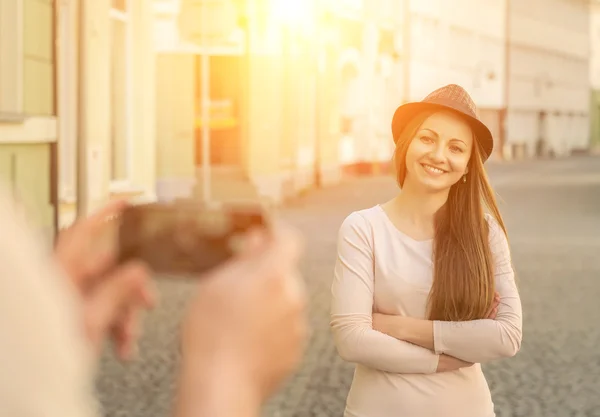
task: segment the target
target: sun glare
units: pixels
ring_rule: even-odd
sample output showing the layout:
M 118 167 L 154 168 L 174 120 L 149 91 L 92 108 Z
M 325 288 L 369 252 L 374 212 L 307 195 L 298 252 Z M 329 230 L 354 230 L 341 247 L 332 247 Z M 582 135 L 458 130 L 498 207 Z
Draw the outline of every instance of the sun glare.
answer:
M 316 21 L 315 4 L 314 0 L 271 0 L 271 5 L 272 15 L 276 22 L 285 25 L 293 27 L 302 30 L 312 30 L 315 26 Z

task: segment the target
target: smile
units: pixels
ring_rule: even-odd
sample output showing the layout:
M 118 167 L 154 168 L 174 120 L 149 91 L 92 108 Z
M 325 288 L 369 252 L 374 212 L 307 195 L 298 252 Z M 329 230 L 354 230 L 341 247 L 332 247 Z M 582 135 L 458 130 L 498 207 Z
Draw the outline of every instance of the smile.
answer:
M 425 170 L 431 173 L 439 175 L 440 174 L 446 173 L 447 172 L 443 170 L 426 164 L 421 164 Z

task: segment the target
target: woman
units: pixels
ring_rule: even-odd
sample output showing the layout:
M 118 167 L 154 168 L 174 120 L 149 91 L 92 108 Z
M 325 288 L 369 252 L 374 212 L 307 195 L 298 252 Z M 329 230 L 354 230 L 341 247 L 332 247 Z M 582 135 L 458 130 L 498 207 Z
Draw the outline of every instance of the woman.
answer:
M 492 134 L 476 116 L 475 105 L 465 90 L 456 85 L 448 85 L 433 92 L 422 102 L 405 104 L 397 109 L 392 122 L 392 131 L 396 146 L 394 159 L 401 192 L 389 202 L 349 214 L 340 228 L 332 294 L 331 326 L 338 351 L 342 359 L 357 364 L 345 411 L 345 417 L 495 417 L 491 394 L 479 364 L 497 359 L 514 356 L 520 348 L 522 335 L 522 310 L 513 272 L 505 228 L 483 166 L 493 149 Z

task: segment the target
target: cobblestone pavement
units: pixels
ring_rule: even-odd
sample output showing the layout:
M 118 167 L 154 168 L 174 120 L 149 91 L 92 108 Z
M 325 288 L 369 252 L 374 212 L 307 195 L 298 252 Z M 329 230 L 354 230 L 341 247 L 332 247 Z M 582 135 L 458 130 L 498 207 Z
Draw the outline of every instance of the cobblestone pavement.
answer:
M 600 307 L 598 300 L 600 293 L 600 159 L 583 157 L 563 160 L 519 163 L 489 167 L 490 175 L 501 200 L 501 208 L 506 220 L 524 308 L 524 338 L 522 350 L 515 358 L 487 365 L 484 369 L 491 387 L 498 417 L 600 417 Z M 328 329 L 329 289 L 335 254 L 335 237 L 341 221 L 351 211 L 367 207 L 390 198 L 397 191 L 391 178 L 378 177 L 352 180 L 338 186 L 312 192 L 281 210 L 281 215 L 306 232 L 308 243 L 303 269 L 311 297 L 310 312 L 313 334 L 301 369 L 265 407 L 264 417 L 340 417 L 343 410 L 346 395 L 351 382 L 353 367 L 338 358 Z M 108 353 L 103 360 L 98 387 L 107 417 L 168 417 L 177 358 L 177 324 L 191 289 L 188 283 L 161 281 L 162 306 L 147 317 L 145 335 L 141 345 L 141 359 L 133 364 L 120 365 Z

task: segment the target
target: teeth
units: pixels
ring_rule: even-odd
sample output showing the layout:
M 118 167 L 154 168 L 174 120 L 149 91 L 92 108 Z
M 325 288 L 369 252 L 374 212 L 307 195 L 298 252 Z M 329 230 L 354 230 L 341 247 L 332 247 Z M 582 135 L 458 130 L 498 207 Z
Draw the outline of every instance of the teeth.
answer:
M 444 171 L 434 167 L 428 165 L 424 165 L 425 168 L 429 171 L 433 173 L 440 174 L 444 172 Z

